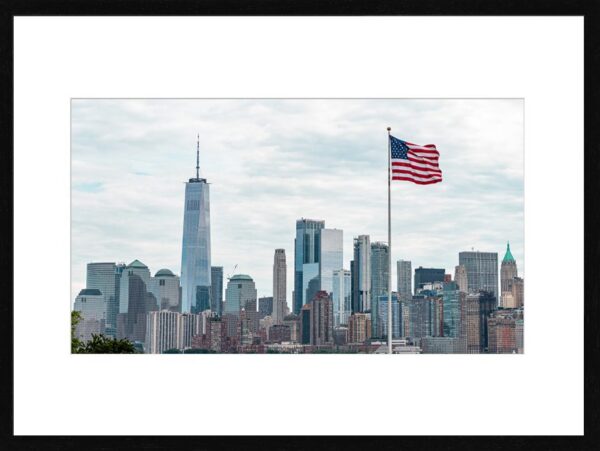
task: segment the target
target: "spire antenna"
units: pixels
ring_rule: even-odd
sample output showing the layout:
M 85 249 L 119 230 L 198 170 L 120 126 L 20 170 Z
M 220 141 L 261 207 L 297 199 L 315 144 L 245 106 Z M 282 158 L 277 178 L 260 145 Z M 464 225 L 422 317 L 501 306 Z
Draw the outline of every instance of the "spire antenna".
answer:
M 196 173 L 196 179 L 199 179 L 199 133 L 197 136 L 197 156 Z

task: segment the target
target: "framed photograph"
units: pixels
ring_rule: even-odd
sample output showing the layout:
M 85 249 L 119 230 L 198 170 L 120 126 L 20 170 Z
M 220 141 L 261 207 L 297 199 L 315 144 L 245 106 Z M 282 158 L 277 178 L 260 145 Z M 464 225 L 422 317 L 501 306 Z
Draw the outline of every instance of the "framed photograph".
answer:
M 588 304 L 598 287 L 587 259 L 584 269 L 584 31 L 587 52 L 594 48 L 593 23 L 582 3 L 540 6 L 540 10 L 454 9 L 435 17 L 413 2 L 379 9 L 340 2 L 291 10 L 281 5 L 150 4 L 148 12 L 133 2 L 107 7 L 98 3 L 73 4 L 68 11 L 52 3 L 7 9 L 3 55 L 10 74 L 3 117 L 6 130 L 5 192 L 15 194 L 2 207 L 14 218 L 12 303 L 3 310 L 14 323 L 3 332 L 12 352 L 13 412 L 6 439 L 11 448 L 59 449 L 116 447 L 182 449 L 215 448 L 225 436 L 249 436 L 287 450 L 314 446 L 314 436 L 352 436 L 360 446 L 448 449 L 454 447 L 592 449 L 597 445 L 597 379 L 586 362 L 597 340 L 597 306 Z M 586 258 L 597 246 L 589 241 L 598 217 L 587 215 Z M 585 189 L 593 189 L 589 171 L 598 165 L 586 155 Z M 587 114 L 587 134 L 596 131 Z

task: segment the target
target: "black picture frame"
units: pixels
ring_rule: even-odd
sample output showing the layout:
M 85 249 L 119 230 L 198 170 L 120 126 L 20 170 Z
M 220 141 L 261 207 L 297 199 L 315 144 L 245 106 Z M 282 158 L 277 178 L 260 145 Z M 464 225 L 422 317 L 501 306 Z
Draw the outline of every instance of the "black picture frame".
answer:
M 279 0 L 248 1 L 232 0 L 129 0 L 9 0 L 0 1 L 0 124 L 2 143 L 0 155 L 0 212 L 6 230 L 0 242 L 1 270 L 12 277 L 5 280 L 10 296 L 0 301 L 0 316 L 2 320 L 0 366 L 3 382 L 0 386 L 0 397 L 3 401 L 0 449 L 52 450 L 165 449 L 169 450 L 230 449 L 234 447 L 271 447 L 284 450 L 303 450 L 322 445 L 330 449 L 352 448 L 385 450 L 410 449 L 441 450 L 467 449 L 516 450 L 536 448 L 547 450 L 587 450 L 600 449 L 599 429 L 600 421 L 600 379 L 597 372 L 600 349 L 599 307 L 600 279 L 597 274 L 600 249 L 597 233 L 600 229 L 600 212 L 596 204 L 600 166 L 597 148 L 600 112 L 598 81 L 600 52 L 600 2 L 579 0 L 531 0 L 524 2 L 493 0 L 453 0 L 447 1 L 425 0 L 377 0 L 360 2 L 355 0 L 300 0 L 292 3 Z M 340 15 L 359 16 L 363 15 L 516 16 L 584 16 L 585 46 L 585 156 L 584 181 L 585 203 L 584 255 L 585 281 L 584 337 L 585 347 L 584 381 L 585 393 L 584 436 L 578 436 L 322 436 L 318 438 L 305 436 L 228 436 L 13 436 L 13 255 L 13 194 L 13 17 L 33 15 L 41 16 L 62 15 L 73 16 L 86 15 L 115 16 L 128 15 L 162 16 L 175 15 L 268 15 Z

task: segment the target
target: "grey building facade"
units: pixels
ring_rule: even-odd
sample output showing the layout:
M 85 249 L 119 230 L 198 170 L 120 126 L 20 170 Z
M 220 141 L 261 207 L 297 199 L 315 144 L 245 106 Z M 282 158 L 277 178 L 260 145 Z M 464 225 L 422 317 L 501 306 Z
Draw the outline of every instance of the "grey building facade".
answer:
M 373 242 L 371 245 L 371 298 L 374 299 L 383 295 L 387 296 L 388 292 L 389 279 L 390 275 L 389 256 L 389 247 L 386 243 L 380 242 Z
M 281 324 L 285 315 L 285 311 L 287 306 L 286 296 L 287 290 L 287 267 L 285 249 L 276 249 L 274 254 L 273 273 L 273 298 L 272 302 L 271 315 L 274 324 Z
M 397 262 L 397 290 L 400 301 L 410 301 L 412 294 L 412 266 L 411 261 L 399 260 Z
M 223 267 L 219 266 L 211 266 L 211 311 L 218 316 L 222 315 L 223 287 Z
M 490 292 L 498 299 L 498 254 L 494 252 L 465 251 L 459 253 L 459 265 L 464 265 L 467 275 L 468 293 L 476 293 L 482 290 Z

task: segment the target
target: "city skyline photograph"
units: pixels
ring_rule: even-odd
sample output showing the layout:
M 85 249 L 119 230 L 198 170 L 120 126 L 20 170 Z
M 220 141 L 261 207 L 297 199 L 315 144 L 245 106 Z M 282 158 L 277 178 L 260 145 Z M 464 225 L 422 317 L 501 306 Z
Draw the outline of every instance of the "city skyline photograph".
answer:
M 250 309 L 260 310 L 259 299 L 273 297 L 276 289 L 283 301 L 279 315 L 270 307 L 269 316 L 281 324 L 284 314 L 300 315 L 302 306 L 321 290 L 332 298 L 332 326 L 347 325 L 349 314 L 366 312 L 372 316 L 372 338 L 387 336 L 381 317 L 371 312 L 385 293 L 390 266 L 392 290 L 396 296 L 401 279 L 410 279 L 410 295 L 417 295 L 417 289 L 442 290 L 443 286 L 414 286 L 419 281 L 444 283 L 455 281 L 460 253 L 495 254 L 496 286 L 470 285 L 464 292 L 490 288 L 496 306 L 502 305 L 506 284 L 500 280 L 502 259 L 516 262 L 514 277 L 524 278 L 523 229 L 523 99 L 72 99 L 72 137 L 72 254 L 71 309 L 77 309 L 77 300 L 90 280 L 90 263 L 110 262 L 117 267 L 138 267 L 148 274 L 147 286 L 162 276 L 181 287 L 179 298 L 149 309 L 199 313 L 205 310 L 220 316 L 229 311 L 226 300 L 229 277 L 250 278 L 255 299 Z M 397 144 L 408 149 L 436 149 L 436 183 L 423 185 L 423 166 L 411 174 L 419 176 L 411 182 L 403 178 L 391 182 L 391 266 L 384 262 L 378 270 L 378 247 L 387 257 L 387 171 L 389 146 Z M 352 264 L 360 255 L 363 244 L 368 250 L 368 302 L 349 290 L 346 310 L 333 288 L 353 283 Z M 308 230 L 315 226 L 319 231 L 299 264 L 298 229 Z M 408 333 L 409 315 L 400 313 L 406 300 L 393 314 L 395 339 Z M 128 304 L 121 279 L 111 315 L 127 313 Z M 204 261 L 204 288 L 187 289 L 187 278 L 202 278 L 199 261 Z M 222 279 L 221 295 L 211 291 L 210 266 L 220 268 L 213 276 Z M 187 234 L 204 236 L 197 242 L 185 244 L 184 215 L 191 217 Z M 277 273 L 284 284 L 274 287 L 274 263 L 278 258 L 284 263 Z M 400 260 L 410 262 L 409 269 L 400 271 Z M 428 279 L 432 267 L 441 275 Z M 507 298 L 508 307 L 517 307 L 513 298 Z M 239 302 L 228 313 L 244 308 Z M 271 324 L 264 324 L 266 339 Z M 116 320 L 111 332 L 118 336 Z M 107 315 L 106 298 L 101 315 Z

